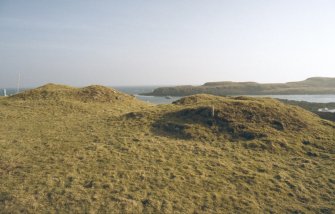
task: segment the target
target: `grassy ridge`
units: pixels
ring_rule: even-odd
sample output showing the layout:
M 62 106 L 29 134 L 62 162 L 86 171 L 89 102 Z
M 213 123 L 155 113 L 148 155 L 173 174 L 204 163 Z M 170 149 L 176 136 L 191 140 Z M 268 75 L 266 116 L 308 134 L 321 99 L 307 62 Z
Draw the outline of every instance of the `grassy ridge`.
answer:
M 298 82 L 279 83 L 269 84 L 262 84 L 254 82 L 231 82 L 227 81 L 223 82 L 214 82 L 206 83 L 201 86 L 187 86 L 167 87 L 163 87 L 155 89 L 152 93 L 148 93 L 145 95 L 162 96 L 185 96 L 204 93 L 208 94 L 219 95 L 272 95 L 303 94 L 335 94 L 335 78 L 328 78 L 314 77 Z
M 300 108 L 286 105 L 272 99 L 236 98 L 227 98 L 204 95 L 198 95 L 182 99 L 174 104 L 152 106 L 139 101 L 132 97 L 103 87 L 93 87 L 78 89 L 54 85 L 45 87 L 12 97 L 0 99 L 0 177 L 0 210 L 6 213 L 24 212 L 29 213 L 57 212 L 62 213 L 173 213 L 210 213 L 235 212 L 248 213 L 271 212 L 275 213 L 292 212 L 334 212 L 335 168 L 334 170 L 335 150 L 334 123 L 324 120 Z

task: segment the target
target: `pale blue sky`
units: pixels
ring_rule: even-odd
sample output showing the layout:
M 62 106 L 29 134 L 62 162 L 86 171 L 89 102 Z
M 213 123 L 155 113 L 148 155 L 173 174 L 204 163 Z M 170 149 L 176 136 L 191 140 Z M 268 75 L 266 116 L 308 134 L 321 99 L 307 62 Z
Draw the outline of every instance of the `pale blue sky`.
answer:
M 66 0 L 0 0 L 0 87 L 9 87 L 16 84 L 18 73 L 22 74 L 22 85 L 31 87 L 51 82 L 80 86 L 92 84 L 115 85 L 152 85 L 201 84 L 208 81 L 221 81 L 226 80 L 239 81 L 282 82 L 300 80 L 313 76 L 335 76 L 335 0 L 167 0 L 124 0 L 120 1 Z

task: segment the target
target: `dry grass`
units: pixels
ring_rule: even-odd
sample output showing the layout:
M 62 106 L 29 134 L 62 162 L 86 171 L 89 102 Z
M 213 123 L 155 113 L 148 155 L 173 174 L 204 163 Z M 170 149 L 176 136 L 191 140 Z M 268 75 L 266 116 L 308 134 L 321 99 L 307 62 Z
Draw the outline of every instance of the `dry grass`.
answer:
M 199 95 L 183 99 L 176 104 L 152 106 L 118 92 L 97 86 L 80 89 L 54 85 L 50 85 L 13 97 L 0 99 L 0 209 L 2 213 L 171 213 L 314 213 L 335 213 L 335 138 L 334 134 L 335 124 L 321 119 L 315 115 L 297 107 L 288 106 L 271 99 L 222 98 L 208 95 Z M 178 132 L 173 125 L 167 128 L 163 125 L 172 124 L 182 127 Z M 215 117 L 210 116 L 212 106 L 215 106 Z

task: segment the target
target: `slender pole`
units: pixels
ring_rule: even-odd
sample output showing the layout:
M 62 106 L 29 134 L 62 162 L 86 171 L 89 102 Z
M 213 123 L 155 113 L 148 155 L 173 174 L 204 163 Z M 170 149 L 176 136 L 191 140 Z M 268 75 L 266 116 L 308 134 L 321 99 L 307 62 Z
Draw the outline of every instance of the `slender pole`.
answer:
M 6 89 L 4 89 L 4 96 L 6 97 L 7 96 Z
M 17 85 L 17 93 L 21 92 L 20 91 L 20 85 L 21 73 L 19 73 Z

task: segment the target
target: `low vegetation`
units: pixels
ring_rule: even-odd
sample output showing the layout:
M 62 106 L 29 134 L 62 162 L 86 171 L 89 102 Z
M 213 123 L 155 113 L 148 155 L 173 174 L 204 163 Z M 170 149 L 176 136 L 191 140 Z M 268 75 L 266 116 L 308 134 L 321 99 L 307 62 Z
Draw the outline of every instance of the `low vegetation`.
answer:
M 286 100 L 281 99 L 280 101 L 287 104 L 298 106 L 312 112 L 316 114 L 322 118 L 327 120 L 334 121 L 335 123 L 335 113 L 329 112 L 320 112 L 319 109 L 327 108 L 330 109 L 335 109 L 335 103 L 314 103 L 302 101 Z
M 92 86 L 81 89 L 51 84 L 13 96 L 0 99 L 0 211 L 5 213 L 186 213 L 335 213 L 335 123 L 322 119 L 316 115 L 299 107 L 284 104 L 271 98 L 221 97 L 209 95 L 196 95 L 187 97 L 168 105 L 149 105 L 130 96 L 102 86 Z

